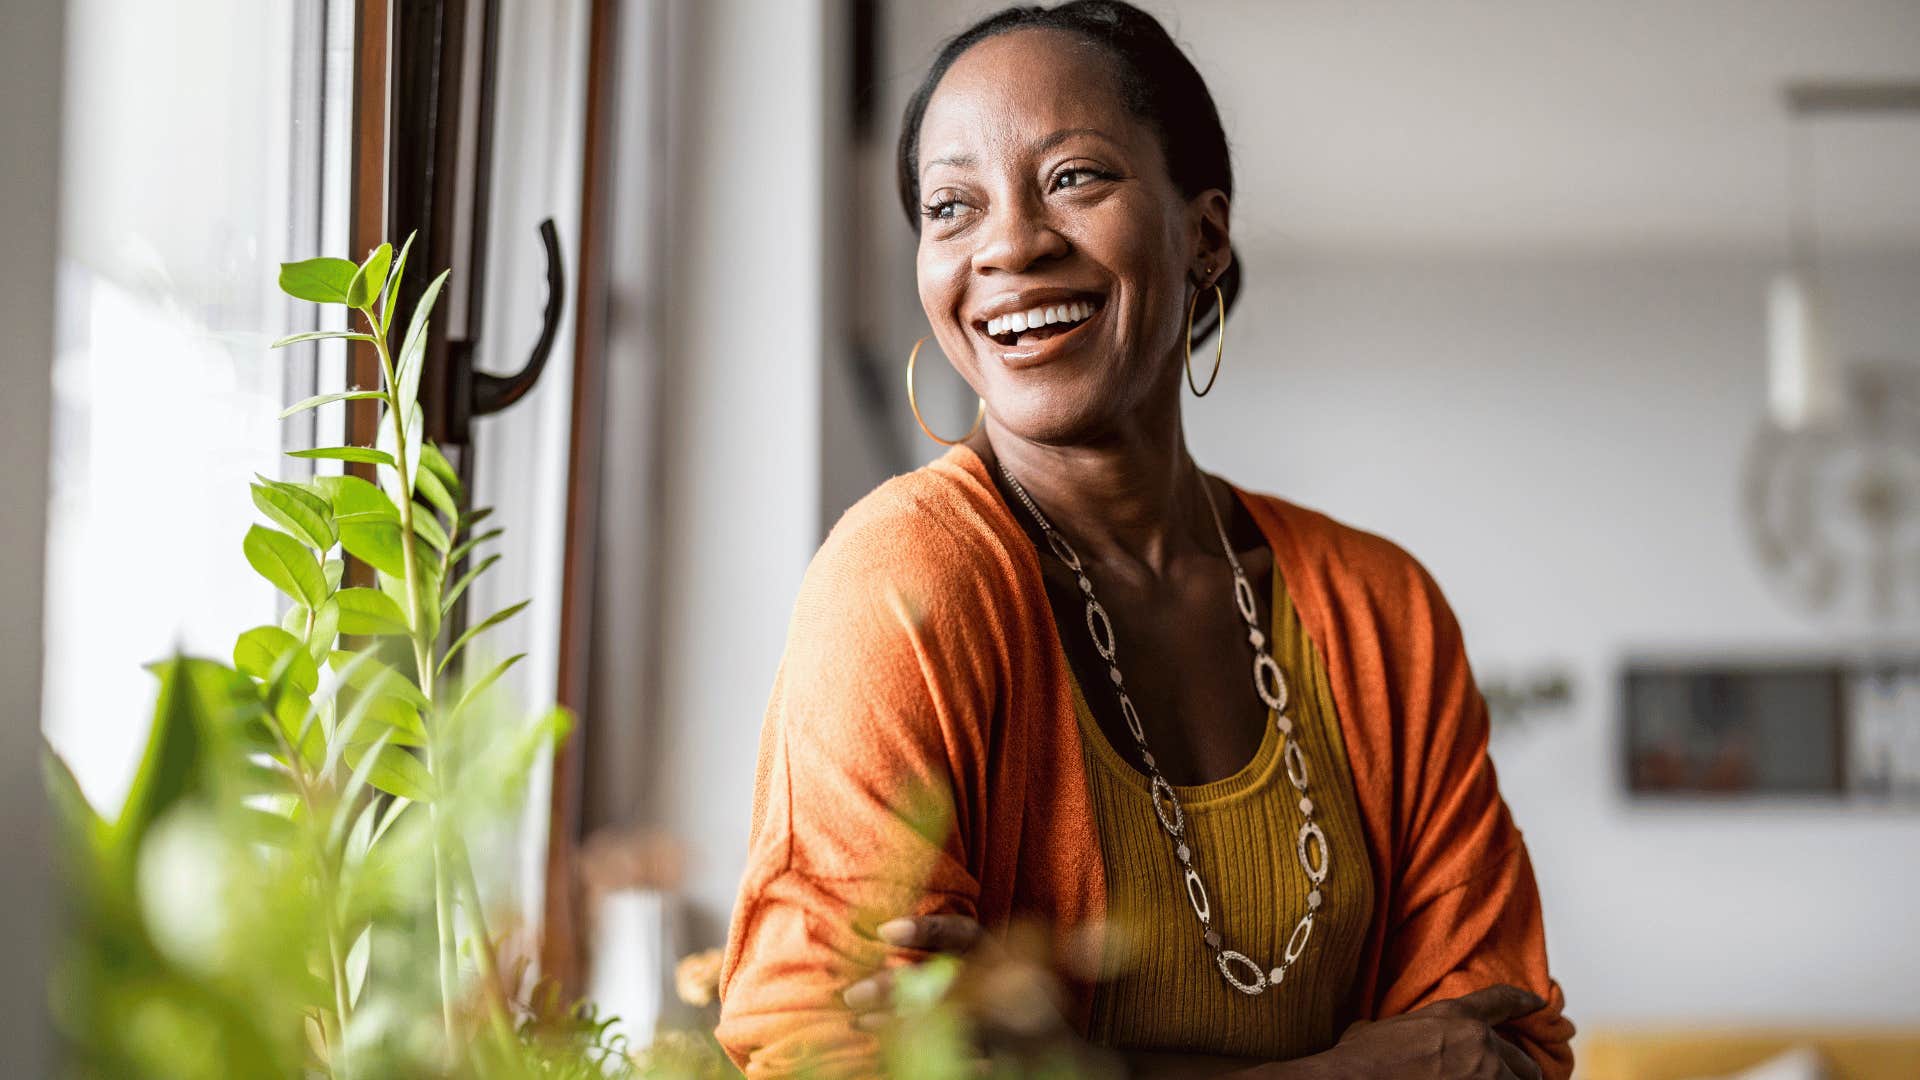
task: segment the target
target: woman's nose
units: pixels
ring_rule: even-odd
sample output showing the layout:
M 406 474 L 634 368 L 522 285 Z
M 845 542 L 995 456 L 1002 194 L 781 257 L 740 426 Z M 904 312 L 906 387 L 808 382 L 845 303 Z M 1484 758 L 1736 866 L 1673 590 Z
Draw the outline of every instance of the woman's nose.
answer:
M 979 232 L 980 242 L 973 255 L 973 267 L 976 272 L 1020 272 L 1043 260 L 1061 256 L 1070 248 L 1067 240 L 1046 217 L 1043 207 L 1027 204 L 1027 199 L 1011 204 L 1004 202 L 990 211 L 984 228 Z

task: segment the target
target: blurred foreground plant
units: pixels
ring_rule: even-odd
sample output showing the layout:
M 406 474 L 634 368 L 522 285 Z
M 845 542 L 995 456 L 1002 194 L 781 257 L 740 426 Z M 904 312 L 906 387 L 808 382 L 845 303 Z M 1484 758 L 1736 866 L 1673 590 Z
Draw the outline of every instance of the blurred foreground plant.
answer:
M 487 693 L 521 655 L 456 675 L 448 669 L 479 635 L 525 609 L 525 601 L 484 617 L 449 642 L 442 620 L 498 554 L 463 570 L 468 555 L 502 530 L 470 535 L 490 511 L 468 507 L 456 470 L 423 433 L 418 393 L 431 313 L 448 273 L 426 287 L 395 353 L 388 337 L 412 239 L 398 256 L 384 243 L 361 264 L 326 257 L 281 266 L 280 287 L 295 299 L 346 306 L 366 328 L 293 335 L 274 347 L 329 337 L 372 345 L 380 360 L 380 387 L 312 397 L 282 415 L 355 399 L 379 402 L 378 445 L 300 449 L 291 456 L 370 465 L 380 483 L 345 474 L 294 483 L 259 476 L 251 499 L 270 523 L 250 527 L 241 544 L 246 563 L 293 602 L 284 620 L 241 632 L 228 662 L 182 656 L 152 665 L 161 683 L 147 747 L 123 809 L 111 822 L 89 805 L 62 762 L 48 757 L 72 919 L 52 991 L 73 1067 L 82 1075 L 185 1077 L 304 1075 L 373 1076 L 591 1077 L 632 1075 L 624 1044 L 589 1007 L 518 1001 L 499 973 L 471 854 L 473 843 L 509 823 L 538 754 L 564 736 L 571 719 L 558 707 L 528 722 Z M 372 567 L 375 587 L 345 587 L 345 554 Z
M 443 631 L 456 602 L 501 556 L 491 554 L 467 569 L 468 556 L 502 531 L 473 532 L 491 512 L 470 507 L 455 468 L 423 434 L 418 394 L 431 311 L 449 274 L 443 272 L 426 287 L 395 353 L 388 337 L 412 239 L 397 254 L 384 243 L 361 264 L 326 258 L 282 265 L 279 285 L 295 299 L 346 306 L 366 329 L 295 334 L 274 345 L 335 338 L 372 345 L 380 360 L 380 387 L 317 396 L 290 407 L 282 417 L 344 401 L 376 401 L 380 411 L 377 445 L 296 449 L 290 456 L 370 466 L 379 483 L 344 474 L 295 483 L 259 476 L 250 496 L 269 523 L 250 527 L 240 545 L 248 565 L 292 601 L 284 619 L 239 633 L 230 661 L 180 656 L 150 664 L 159 686 L 146 748 L 120 813 L 108 817 L 90 805 L 64 763 L 49 750 L 45 763 L 69 904 L 51 995 L 73 1076 L 175 1078 L 310 1076 L 690 1080 L 737 1075 L 709 1032 L 671 1033 L 636 1051 L 591 1004 L 566 1001 L 551 981 L 525 988 L 524 965 L 498 962 L 471 852 L 509 828 L 539 754 L 565 736 L 571 717 L 557 707 L 529 721 L 488 692 L 522 655 L 463 671 L 452 663 L 484 632 L 524 610 L 525 601 L 486 616 L 455 637 Z M 945 960 L 903 975 L 896 988 L 899 1021 L 881 1036 L 888 1072 L 915 1080 L 980 1075 L 969 1006 L 950 993 L 957 967 Z M 374 587 L 346 586 L 345 555 L 372 568 Z M 1011 1068 L 1002 1060 L 991 1075 L 1067 1075 L 1071 1067 Z

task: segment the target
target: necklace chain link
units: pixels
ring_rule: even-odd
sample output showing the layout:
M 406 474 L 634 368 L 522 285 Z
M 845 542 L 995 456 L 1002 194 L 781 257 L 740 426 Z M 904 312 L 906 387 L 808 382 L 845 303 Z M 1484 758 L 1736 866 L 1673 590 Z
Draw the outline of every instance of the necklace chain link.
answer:
M 1215 954 L 1216 964 L 1226 982 L 1244 994 L 1257 995 L 1280 985 L 1305 948 L 1324 900 L 1321 888 L 1330 871 L 1331 851 L 1325 832 L 1315 819 L 1315 806 L 1309 794 L 1310 769 L 1306 751 L 1293 735 L 1293 722 L 1287 714 L 1288 688 L 1284 673 L 1272 656 L 1265 633 L 1258 626 L 1254 592 L 1229 539 L 1219 508 L 1204 474 L 1196 473 L 1232 573 L 1235 606 L 1245 623 L 1253 655 L 1254 690 L 1273 712 L 1277 729 L 1285 739 L 1283 762 L 1288 779 L 1300 794 L 1299 807 L 1303 820 L 1296 841 L 1296 854 L 1307 880 L 1306 910 L 1287 939 L 1281 962 L 1269 968 L 1227 945 L 1216 925 L 1210 894 L 1196 864 L 1198 859 L 1185 832 L 1187 818 L 1177 793 L 1158 768 L 1138 712 L 1128 694 L 1119 664 L 1117 635 L 1078 553 L 1045 515 L 1003 461 L 999 468 L 1019 501 L 1038 524 L 1053 554 L 1072 572 L 1085 599 L 1088 633 L 1108 672 L 1123 717 L 1149 775 L 1151 800 L 1182 872 L 1187 899 L 1199 922 L 1204 944 Z

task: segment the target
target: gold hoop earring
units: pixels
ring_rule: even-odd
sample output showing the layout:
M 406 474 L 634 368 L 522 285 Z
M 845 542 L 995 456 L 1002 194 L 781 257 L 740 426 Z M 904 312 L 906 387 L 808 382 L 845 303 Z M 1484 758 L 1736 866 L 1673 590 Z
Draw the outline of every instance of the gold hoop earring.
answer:
M 1192 362 L 1193 325 L 1201 290 L 1197 289 L 1189 307 L 1186 343 L 1186 374 L 1189 385 L 1196 397 L 1204 397 L 1210 390 L 1217 378 L 1223 357 L 1225 328 L 1224 297 L 1217 283 L 1212 286 L 1215 293 L 1218 313 L 1217 324 L 1216 355 L 1212 371 L 1204 388 L 1198 386 L 1194 378 Z
M 907 390 L 910 407 L 917 422 L 924 433 L 932 440 L 946 446 L 952 446 L 972 436 L 980 427 L 984 417 L 984 399 L 978 399 L 978 404 L 973 424 L 965 434 L 958 439 L 948 440 L 937 435 L 928 427 L 918 408 L 914 386 L 914 373 L 917 354 L 927 338 L 924 336 L 915 343 L 910 353 L 907 368 Z

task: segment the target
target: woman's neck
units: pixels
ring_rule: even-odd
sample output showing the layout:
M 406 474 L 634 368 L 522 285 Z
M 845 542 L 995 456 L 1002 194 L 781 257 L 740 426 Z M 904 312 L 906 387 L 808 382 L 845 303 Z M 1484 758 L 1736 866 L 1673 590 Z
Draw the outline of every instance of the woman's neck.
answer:
M 1137 426 L 1095 446 L 1054 446 L 1030 442 L 990 425 L 973 444 L 1000 485 L 999 462 L 1003 462 L 1051 521 L 1083 556 L 1103 565 L 1134 565 L 1155 578 L 1166 574 L 1175 558 L 1218 547 L 1214 524 L 1199 484 L 1199 472 L 1187 450 L 1176 407 L 1169 422 Z

